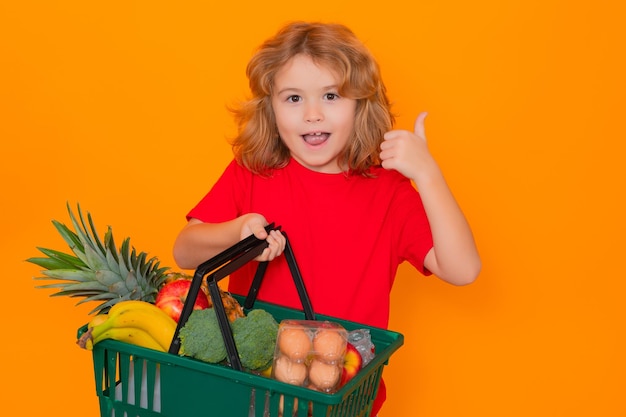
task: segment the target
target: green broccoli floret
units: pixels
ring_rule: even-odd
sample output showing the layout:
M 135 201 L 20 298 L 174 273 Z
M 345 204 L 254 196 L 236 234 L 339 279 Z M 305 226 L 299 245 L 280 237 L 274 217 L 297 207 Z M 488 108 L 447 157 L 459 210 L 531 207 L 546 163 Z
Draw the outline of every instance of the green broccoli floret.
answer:
M 218 363 L 222 361 L 226 358 L 227 354 L 217 318 L 213 308 L 206 308 L 208 309 L 193 310 L 184 326 L 180 330 L 179 334 L 181 343 L 181 355 L 189 356 L 210 363 Z
M 253 309 L 246 316 L 238 318 L 231 324 L 232 333 L 241 363 L 243 367 L 252 370 L 264 370 L 270 366 L 273 359 L 278 329 L 278 324 L 270 313 L 261 309 Z M 179 335 L 181 342 L 180 354 L 211 363 L 218 363 L 226 360 L 227 354 L 217 317 L 213 308 L 198 310 L 193 310 L 186 323 L 180 330 Z
M 261 309 L 254 309 L 249 312 L 246 317 L 237 318 L 231 325 L 233 331 L 233 335 L 240 359 L 243 367 L 252 370 L 263 370 L 267 368 L 271 365 L 273 359 L 278 329 L 278 324 L 270 313 Z

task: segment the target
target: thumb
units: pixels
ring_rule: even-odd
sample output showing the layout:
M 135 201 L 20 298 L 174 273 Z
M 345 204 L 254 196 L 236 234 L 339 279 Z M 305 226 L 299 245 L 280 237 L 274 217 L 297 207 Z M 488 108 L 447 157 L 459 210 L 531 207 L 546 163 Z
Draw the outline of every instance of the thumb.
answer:
M 425 140 L 426 138 L 424 126 L 424 121 L 426 117 L 429 114 L 426 112 L 421 112 L 417 117 L 415 122 L 414 129 L 414 133 L 419 136 Z

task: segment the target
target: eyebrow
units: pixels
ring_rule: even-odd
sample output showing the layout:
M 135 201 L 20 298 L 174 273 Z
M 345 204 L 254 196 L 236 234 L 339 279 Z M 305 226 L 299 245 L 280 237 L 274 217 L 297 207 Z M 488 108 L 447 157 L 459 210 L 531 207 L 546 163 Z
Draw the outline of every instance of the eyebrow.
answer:
M 304 90 L 299 88 L 293 87 L 286 87 L 282 89 L 275 92 L 278 96 L 287 92 L 292 92 L 299 93 L 303 91 Z M 334 85 L 325 86 L 320 89 L 320 90 L 324 91 L 333 90 L 338 90 L 339 86 L 336 84 L 332 84 Z

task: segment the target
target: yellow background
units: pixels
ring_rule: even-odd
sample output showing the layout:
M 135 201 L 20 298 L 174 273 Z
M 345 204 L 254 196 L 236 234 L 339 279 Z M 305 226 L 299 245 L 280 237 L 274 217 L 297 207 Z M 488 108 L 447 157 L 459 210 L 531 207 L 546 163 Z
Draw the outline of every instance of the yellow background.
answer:
M 23 261 L 38 254 L 36 246 L 67 250 L 51 223 L 53 218 L 67 223 L 66 201 L 92 213 L 100 230 L 111 224 L 119 242 L 129 235 L 135 247 L 159 257 L 163 265 L 174 266 L 170 248 L 188 209 L 202 197 L 231 158 L 225 138 L 235 130 L 225 106 L 246 95 L 245 66 L 254 48 L 286 21 L 296 19 L 339 21 L 352 27 L 379 59 L 401 128 L 410 128 L 418 111 L 429 110 L 426 131 L 431 148 L 474 229 L 485 267 L 477 283 L 460 289 L 420 275 L 403 265 L 393 292 L 392 329 L 404 333 L 407 342 L 384 369 L 390 397 L 380 417 L 415 416 L 625 416 L 626 368 L 624 238 L 625 131 L 624 126 L 624 8 L 619 1 L 509 0 L 379 2 L 321 0 L 311 3 L 242 1 L 221 3 L 202 1 L 23 1 L 0 3 L 1 251 L 3 268 L 1 312 L 0 389 L 1 407 L 15 415 L 98 416 L 90 354 L 74 345 L 75 330 L 86 321 L 90 306 L 74 307 L 76 300 L 48 297 L 51 291 L 34 289 L 39 268 Z

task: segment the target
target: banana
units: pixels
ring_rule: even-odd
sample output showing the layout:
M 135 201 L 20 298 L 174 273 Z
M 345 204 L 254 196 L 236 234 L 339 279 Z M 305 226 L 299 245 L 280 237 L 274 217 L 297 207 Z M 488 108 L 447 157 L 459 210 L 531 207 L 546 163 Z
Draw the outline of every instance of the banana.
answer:
M 177 326 L 176 322 L 166 313 L 155 305 L 148 302 L 135 300 L 120 301 L 109 310 L 106 320 L 97 322 L 95 317 L 92 321 L 93 325 L 89 338 L 93 344 L 103 339 L 103 335 L 113 329 L 122 329 L 131 328 L 141 330 L 149 335 L 162 348 L 158 350 L 168 350 Z M 83 341 L 83 347 L 89 348 L 90 341 Z
M 93 317 L 91 321 L 88 323 L 87 328 L 88 330 L 80 336 L 76 343 L 81 347 L 92 351 L 93 345 L 92 334 L 95 327 L 99 326 L 107 321 L 108 315 L 104 313 L 100 313 Z
M 143 309 L 153 310 L 158 309 L 158 313 L 167 314 L 163 311 L 154 304 L 146 301 L 138 300 L 125 300 L 116 303 L 110 308 L 108 312 L 109 316 L 114 315 L 126 310 L 130 309 L 145 308 Z
M 107 315 L 107 320 L 103 323 L 94 327 L 92 334 L 92 338 L 97 338 L 100 333 L 105 331 L 109 328 L 113 326 L 118 315 L 130 310 L 134 311 L 141 310 L 145 310 L 150 311 L 157 315 L 168 315 L 155 305 L 148 302 L 137 300 L 125 300 L 117 303 L 112 306 Z
M 88 329 L 91 329 L 103 323 L 108 319 L 108 315 L 103 313 L 99 314 L 97 314 L 88 324 Z
M 93 339 L 93 345 L 105 339 L 111 339 L 142 347 L 164 352 L 166 351 L 152 336 L 142 329 L 130 327 L 113 327 L 100 334 L 99 338 Z
M 150 335 L 164 350 L 168 350 L 173 338 L 177 324 L 172 318 L 166 315 L 155 314 L 155 311 L 148 311 L 144 309 L 129 309 L 114 317 L 112 323 L 114 328 L 136 328 L 142 330 Z

